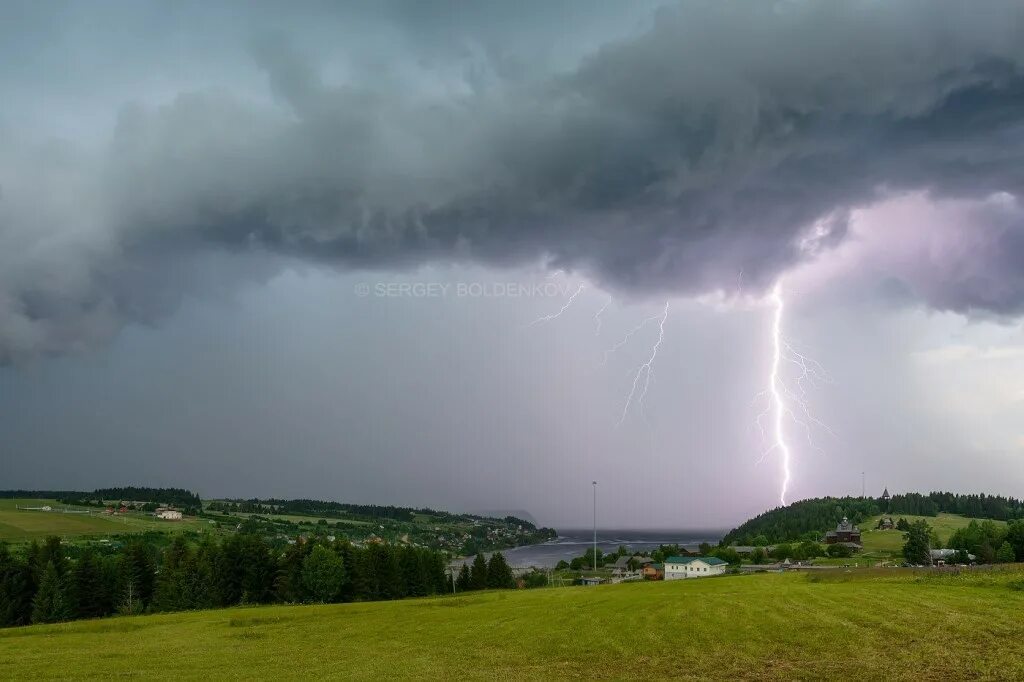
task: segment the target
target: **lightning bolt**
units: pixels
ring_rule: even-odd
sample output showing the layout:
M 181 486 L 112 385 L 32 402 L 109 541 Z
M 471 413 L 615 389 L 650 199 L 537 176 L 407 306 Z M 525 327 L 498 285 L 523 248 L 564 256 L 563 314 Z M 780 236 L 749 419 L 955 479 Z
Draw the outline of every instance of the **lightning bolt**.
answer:
M 625 335 L 620 341 L 610 348 L 604 351 L 603 358 L 600 366 L 606 365 L 609 357 L 611 355 L 628 343 L 631 337 L 638 332 L 649 323 L 660 319 L 662 315 L 655 315 L 646 318 L 628 332 Z
M 810 424 L 816 424 L 834 436 L 832 431 L 811 413 L 806 399 L 807 385 L 819 382 L 831 383 L 831 378 L 820 364 L 797 350 L 785 337 L 782 330 L 785 308 L 781 281 L 777 281 L 769 297 L 773 310 L 771 333 L 772 356 L 768 389 L 760 394 L 770 397 L 768 407 L 755 419 L 764 436 L 762 419 L 770 415 L 772 422 L 772 444 L 762 454 L 760 461 L 776 450 L 780 456 L 782 475 L 780 502 L 784 507 L 791 478 L 792 449 L 787 439 L 786 422 L 790 421 L 802 427 L 811 447 L 817 449 L 813 442 Z M 789 386 L 783 376 L 783 363 L 792 363 L 798 370 L 795 390 Z
M 659 319 L 659 337 L 652 347 L 650 357 L 637 370 L 621 416 L 616 426 L 621 425 L 624 421 L 634 398 L 637 394 L 637 390 L 641 376 L 645 377 L 642 386 L 636 401 L 642 413 L 644 400 L 648 390 L 652 374 L 653 364 L 657 356 L 657 353 L 664 338 L 664 326 L 668 316 L 670 302 L 666 301 L 662 314 L 655 319 Z M 640 326 L 646 323 L 645 319 Z M 636 331 L 638 326 L 630 335 Z
M 543 316 L 536 319 L 527 326 L 529 327 L 558 318 L 570 307 L 578 296 L 584 289 L 584 285 L 580 284 L 577 289 L 560 309 L 555 313 Z
M 595 332 L 595 336 L 600 336 L 603 321 L 600 317 L 610 304 L 612 301 L 612 297 L 608 296 L 605 302 L 599 310 L 595 313 L 594 318 L 596 326 Z

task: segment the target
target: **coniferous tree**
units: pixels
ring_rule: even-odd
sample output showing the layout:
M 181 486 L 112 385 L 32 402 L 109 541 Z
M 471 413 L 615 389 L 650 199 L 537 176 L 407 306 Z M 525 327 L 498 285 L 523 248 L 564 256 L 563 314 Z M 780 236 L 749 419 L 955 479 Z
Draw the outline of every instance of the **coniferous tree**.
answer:
M 451 590 L 451 575 L 445 558 L 440 552 L 425 550 L 423 553 L 427 559 L 429 567 L 429 572 L 432 577 L 431 582 L 433 583 L 432 594 L 445 594 Z
M 481 553 L 478 553 L 474 559 L 470 572 L 470 583 L 471 589 L 475 590 L 486 589 L 488 582 L 488 573 L 486 561 Z
M 278 600 L 288 603 L 300 603 L 306 600 L 308 593 L 303 581 L 303 563 L 312 547 L 307 543 L 296 543 L 288 547 L 280 561 L 275 584 L 275 590 Z
M 108 614 L 108 602 L 103 572 L 102 563 L 93 550 L 87 548 L 81 554 L 70 571 L 70 601 L 76 618 L 97 618 Z
M 379 592 L 373 560 L 369 549 L 361 548 L 353 548 L 351 570 L 352 598 L 359 601 L 367 601 L 378 598 Z
M 200 543 L 190 558 L 186 572 L 185 591 L 185 600 L 191 609 L 213 608 L 218 604 L 217 589 L 215 574 L 218 554 L 220 550 L 219 546 L 211 536 L 206 536 Z
M 32 597 L 31 570 L 24 560 L 20 560 L 12 554 L 4 543 L 0 543 L 0 627 L 21 625 L 29 623 L 31 619 L 32 603 Z
M 404 591 L 403 596 L 424 596 L 428 594 L 429 590 L 427 567 L 423 565 L 419 551 L 411 546 L 400 549 L 400 562 Z
M 119 559 L 118 572 L 118 592 L 120 596 L 117 607 L 120 612 L 126 614 L 134 614 L 143 612 L 152 598 L 155 579 L 155 570 L 153 560 L 149 550 L 142 542 L 135 541 L 125 547 Z
M 487 569 L 487 585 L 489 588 L 502 589 L 507 589 L 515 586 L 514 576 L 510 567 L 505 558 L 501 552 L 494 552 L 491 556 Z
M 375 545 L 380 550 L 375 563 L 381 592 L 380 599 L 400 599 L 404 593 L 404 586 L 397 548 L 387 545 Z
M 41 576 L 39 586 L 33 601 L 32 623 L 53 623 L 67 620 L 71 616 L 66 597 L 65 587 L 53 561 L 49 560 L 46 564 Z
M 156 611 L 174 611 L 186 609 L 191 607 L 186 595 L 187 576 L 186 571 L 190 565 L 191 552 L 184 538 L 176 535 L 170 546 L 164 551 L 159 573 L 156 578 L 152 605 L 152 609 Z
M 46 537 L 46 539 L 40 548 L 37 560 L 40 571 L 40 576 L 47 563 L 52 562 L 59 578 L 63 578 L 67 569 L 67 560 L 65 552 L 62 548 L 60 538 L 54 536 Z
M 267 603 L 273 600 L 273 589 L 277 566 L 268 546 L 262 536 L 249 534 L 239 536 L 243 539 L 242 546 L 243 573 L 241 586 L 243 603 Z
M 1004 563 L 1012 563 L 1015 559 L 1015 554 L 1012 546 L 1009 542 L 1004 541 L 997 551 L 995 558 L 997 562 Z
M 471 579 L 469 565 L 465 563 L 463 563 L 459 571 L 456 581 L 456 587 L 457 591 L 462 592 L 472 589 L 471 584 Z

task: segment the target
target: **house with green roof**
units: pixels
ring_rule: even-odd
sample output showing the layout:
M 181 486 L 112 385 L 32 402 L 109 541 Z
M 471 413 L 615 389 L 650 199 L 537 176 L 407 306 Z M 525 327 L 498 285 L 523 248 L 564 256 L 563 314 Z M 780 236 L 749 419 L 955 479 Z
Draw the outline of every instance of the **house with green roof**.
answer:
M 716 557 L 695 556 L 691 557 L 672 556 L 666 558 L 664 562 L 665 569 L 664 580 L 672 580 L 688 578 L 706 577 L 724 574 L 727 567 L 727 562 Z

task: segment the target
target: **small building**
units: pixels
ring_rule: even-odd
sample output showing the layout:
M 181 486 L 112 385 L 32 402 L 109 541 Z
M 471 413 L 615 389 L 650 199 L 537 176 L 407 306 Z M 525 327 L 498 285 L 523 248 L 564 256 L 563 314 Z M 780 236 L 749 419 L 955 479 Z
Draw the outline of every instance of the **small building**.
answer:
M 753 554 L 758 549 L 763 550 L 766 554 L 770 554 L 775 549 L 774 545 L 759 546 L 737 545 L 732 545 L 729 547 L 742 556 Z
M 612 574 L 618 576 L 625 575 L 634 572 L 630 570 L 630 562 L 640 570 L 644 565 L 653 563 L 653 559 L 649 557 L 645 557 L 638 555 L 632 556 L 622 556 L 617 559 L 612 567 Z
M 183 516 L 181 511 L 170 509 L 161 509 L 156 512 L 156 517 L 165 520 L 182 520 Z
M 885 516 L 887 517 L 882 517 L 879 521 L 877 528 L 883 530 L 890 530 L 895 528 L 895 525 L 891 517 Z
M 941 565 L 947 563 L 955 557 L 958 551 L 958 550 L 946 548 L 944 549 L 933 549 L 929 550 L 930 560 Z M 972 562 L 976 560 L 976 556 L 972 554 L 967 554 L 967 559 Z
M 684 557 L 675 556 L 666 558 L 664 580 L 670 580 L 700 577 L 706 577 L 723 574 L 727 566 L 727 562 L 716 557 Z
M 651 562 L 644 565 L 641 570 L 641 573 L 644 578 L 650 580 L 663 580 L 665 576 L 664 567 L 664 563 Z
M 580 584 L 588 586 L 593 586 L 601 584 L 603 581 L 603 579 L 599 577 L 580 577 Z
M 825 544 L 850 543 L 860 545 L 861 541 L 861 531 L 854 525 L 849 522 L 847 517 L 844 516 L 839 524 L 837 524 L 835 531 L 826 532 L 825 539 Z

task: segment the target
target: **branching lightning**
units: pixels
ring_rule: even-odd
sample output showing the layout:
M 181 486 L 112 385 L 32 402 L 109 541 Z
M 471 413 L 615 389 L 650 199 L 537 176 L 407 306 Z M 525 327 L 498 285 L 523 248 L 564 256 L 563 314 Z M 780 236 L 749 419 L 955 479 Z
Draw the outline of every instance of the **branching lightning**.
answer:
M 650 356 L 638 369 L 634 377 L 631 389 L 627 397 L 620 420 L 617 425 L 621 425 L 624 421 L 635 396 L 639 409 L 643 412 L 643 402 L 645 398 L 650 384 L 654 362 L 661 344 L 664 338 L 664 326 L 668 316 L 670 302 L 666 301 L 662 314 L 654 319 L 659 319 L 659 337 L 652 347 Z M 641 376 L 644 376 L 642 386 L 638 396 L 637 391 Z M 646 323 L 646 319 L 625 338 L 627 338 Z
M 594 318 L 596 327 L 595 330 L 595 336 L 600 336 L 603 321 L 601 317 L 604 311 L 605 311 L 612 301 L 612 297 L 609 295 L 600 309 L 595 313 Z
M 803 428 L 810 446 L 814 448 L 810 423 L 816 424 L 832 435 L 831 430 L 810 412 L 806 399 L 807 384 L 820 382 L 831 383 L 831 378 L 820 364 L 797 350 L 785 337 L 782 330 L 785 308 L 781 282 L 776 282 L 769 297 L 774 310 L 771 328 L 772 357 L 768 388 L 759 395 L 769 397 L 769 405 L 757 418 L 756 423 L 764 436 L 763 419 L 770 414 L 772 423 L 772 443 L 761 455 L 761 462 L 772 452 L 778 452 L 781 460 L 782 476 L 780 502 L 784 507 L 791 478 L 792 451 L 786 435 L 786 421 L 790 421 Z M 784 363 L 793 363 L 799 370 L 795 380 L 795 391 L 784 379 L 782 370 Z
M 536 319 L 528 325 L 529 327 L 558 318 L 572 305 L 575 300 L 584 289 L 584 285 L 580 284 L 576 290 L 559 310 L 555 313 L 543 316 Z
M 625 334 L 623 338 L 612 347 L 604 351 L 601 366 L 606 365 L 609 357 L 622 347 L 627 344 L 631 337 L 638 332 L 649 323 L 660 319 L 662 315 L 655 315 L 646 318 Z

